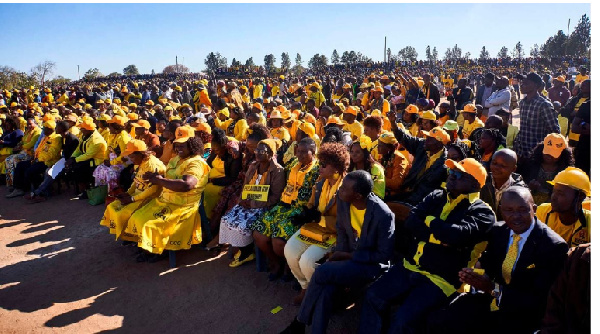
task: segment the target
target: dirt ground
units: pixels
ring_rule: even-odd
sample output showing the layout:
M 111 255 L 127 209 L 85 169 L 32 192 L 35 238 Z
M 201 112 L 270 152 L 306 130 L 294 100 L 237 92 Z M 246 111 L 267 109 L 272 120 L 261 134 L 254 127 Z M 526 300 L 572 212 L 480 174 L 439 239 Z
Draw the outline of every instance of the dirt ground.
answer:
M 257 271 L 254 261 L 234 269 L 227 267 L 229 260 L 225 253 L 215 254 L 197 248 L 177 253 L 178 268 L 170 270 L 167 260 L 152 264 L 135 262 L 134 247 L 121 246 L 99 223 L 104 210 L 103 206 L 91 206 L 84 201 L 73 199 L 72 192 L 56 196 L 41 204 L 26 204 L 22 198 L 5 199 L 6 187 L 0 187 L 0 333 L 85 333 L 108 332 L 131 333 L 185 332 L 208 333 L 278 333 L 290 323 L 299 308 L 290 303 L 296 294 L 291 283 L 268 282 L 266 273 Z M 358 311 L 356 307 L 337 314 L 330 323 L 331 333 L 355 333 L 358 323 Z M 284 309 L 272 315 L 271 310 L 279 305 Z

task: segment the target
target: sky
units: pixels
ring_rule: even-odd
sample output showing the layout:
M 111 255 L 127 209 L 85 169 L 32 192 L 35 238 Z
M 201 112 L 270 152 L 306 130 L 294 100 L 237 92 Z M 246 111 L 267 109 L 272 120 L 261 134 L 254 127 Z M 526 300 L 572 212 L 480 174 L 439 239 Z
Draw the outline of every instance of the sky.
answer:
M 540 45 L 559 30 L 567 31 L 567 21 L 571 19 L 570 32 L 584 13 L 590 16 L 590 4 L 510 4 L 0 4 L 0 29 L 3 33 L 3 46 L 0 50 L 0 66 L 9 66 L 25 72 L 43 60 L 56 61 L 54 76 L 59 75 L 72 79 L 78 79 L 77 64 L 82 76 L 89 68 L 98 68 L 101 73 L 122 72 L 127 65 L 135 64 L 141 73 L 161 72 L 164 67 L 175 64 L 175 58 L 196 73 L 205 69 L 204 60 L 209 52 L 218 52 L 227 58 L 229 65 L 234 57 L 243 63 L 251 56 L 257 65 L 264 65 L 264 55 L 274 54 L 279 67 L 282 52 L 288 52 L 293 63 L 297 52 L 301 54 L 304 67 L 314 54 L 325 54 L 329 59 L 335 48 L 340 55 L 345 51 L 356 50 L 378 62 L 383 60 L 385 35 L 393 55 L 407 45 L 415 47 L 422 60 L 427 46 L 437 47 L 440 59 L 447 48 L 456 45 L 477 58 L 483 45 L 494 57 L 503 45 L 511 51 L 519 40 L 527 53 L 535 42 Z

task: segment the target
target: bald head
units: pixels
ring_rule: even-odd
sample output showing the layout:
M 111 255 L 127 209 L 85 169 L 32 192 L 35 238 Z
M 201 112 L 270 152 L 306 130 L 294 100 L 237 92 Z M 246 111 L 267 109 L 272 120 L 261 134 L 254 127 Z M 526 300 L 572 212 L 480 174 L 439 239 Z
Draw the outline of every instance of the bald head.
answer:
M 505 199 L 520 199 L 528 204 L 535 205 L 532 195 L 530 191 L 527 187 L 519 186 L 511 186 L 504 191 L 502 195 L 501 201 L 505 201 Z
M 510 149 L 505 148 L 495 152 L 492 157 L 493 160 L 496 157 L 501 157 L 505 160 L 503 161 L 514 163 L 515 166 L 517 163 L 517 157 L 516 152 Z

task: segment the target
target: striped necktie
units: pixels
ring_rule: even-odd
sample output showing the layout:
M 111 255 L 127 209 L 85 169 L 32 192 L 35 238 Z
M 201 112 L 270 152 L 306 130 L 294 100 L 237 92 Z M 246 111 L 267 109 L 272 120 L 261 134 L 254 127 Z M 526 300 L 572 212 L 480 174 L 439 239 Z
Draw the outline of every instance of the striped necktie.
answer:
M 508 284 L 510 283 L 512 271 L 518 255 L 518 246 L 521 236 L 517 234 L 513 234 L 513 241 L 509 249 L 505 259 L 502 264 L 502 275 L 506 283 Z

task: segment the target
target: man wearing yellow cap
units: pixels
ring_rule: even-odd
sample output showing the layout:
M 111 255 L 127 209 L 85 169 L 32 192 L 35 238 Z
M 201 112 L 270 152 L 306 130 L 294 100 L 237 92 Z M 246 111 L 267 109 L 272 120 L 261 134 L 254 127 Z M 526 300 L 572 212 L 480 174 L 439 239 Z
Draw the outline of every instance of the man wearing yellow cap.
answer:
M 495 216 L 489 206 L 479 199 L 479 192 L 486 180 L 486 171 L 476 160 L 468 158 L 460 162 L 448 160 L 444 163 L 450 170 L 446 183 L 446 190 L 438 189 L 433 191 L 412 210 L 404 225 L 409 238 L 407 255 L 403 263 L 396 264 L 368 288 L 361 313 L 359 333 L 383 333 L 383 319 L 388 317 L 392 306 L 400 303 L 399 307 L 394 310 L 387 330 L 391 333 L 402 333 L 415 332 L 433 310 L 450 302 L 462 284 L 457 274 L 464 268 L 473 266 L 487 237 L 487 232 L 495 223 Z
M 553 79 L 552 83 L 553 83 L 552 87 L 548 89 L 548 97 L 552 103 L 553 102 L 557 101 L 561 103 L 561 106 L 565 106 L 568 100 L 571 96 L 571 92 L 565 86 L 565 78 L 562 74 Z
M 389 101 L 384 98 L 383 95 L 383 89 L 381 86 L 377 86 L 372 90 L 373 94 L 373 98 L 369 101 L 367 110 L 379 110 L 383 112 L 383 114 L 387 114 L 390 110 L 390 106 Z
M 44 138 L 33 154 L 33 160 L 20 162 L 15 169 L 14 174 L 14 191 L 5 197 L 12 198 L 25 195 L 37 187 L 43 179 L 43 175 L 47 168 L 51 166 L 60 159 L 62 144 L 62 137 L 54 132 L 56 125 L 55 121 L 45 121 L 43 125 Z M 32 194 L 27 197 L 31 198 Z
M 364 132 L 364 128 L 363 125 L 356 121 L 358 108 L 359 107 L 350 106 L 345 109 L 343 115 L 343 119 L 346 123 L 342 130 L 351 132 L 350 133 L 353 141 L 361 137 Z
M 425 138 L 417 138 L 410 135 L 404 130 L 399 129 L 395 121 L 395 117 L 394 113 L 390 113 L 390 119 L 395 136 L 398 141 L 408 152 L 414 156 L 411 167 L 403 183 L 402 188 L 403 196 L 398 196 L 408 203 L 414 205 L 418 203 L 428 194 L 435 189 L 439 189 L 442 183 L 446 178 L 447 172 L 444 163 L 447 157 L 447 151 L 445 146 L 450 140 L 449 136 L 442 128 L 437 127 L 428 132 L 423 132 Z
M 315 101 L 315 105 L 318 109 L 325 101 L 326 100 L 324 95 L 321 91 L 320 89 L 320 85 L 316 82 L 314 82 L 310 87 L 310 93 L 308 96 L 308 98 Z
M 464 106 L 464 110 L 462 110 L 462 114 L 464 118 L 464 123 L 463 127 L 459 131 L 459 136 L 463 139 L 468 139 L 475 129 L 484 127 L 485 126 L 484 122 L 480 120 L 477 116 L 477 108 L 472 104 L 468 104 Z
M 92 118 L 82 121 L 78 126 L 81 130 L 81 143 L 77 148 L 70 159 L 66 162 L 65 167 L 71 171 L 78 184 L 79 188 L 82 192 L 79 196 L 80 199 L 86 199 L 87 197 L 85 190 L 89 188 L 93 179 L 92 173 L 95 167 L 103 163 L 107 148 L 107 143 L 97 130 Z

